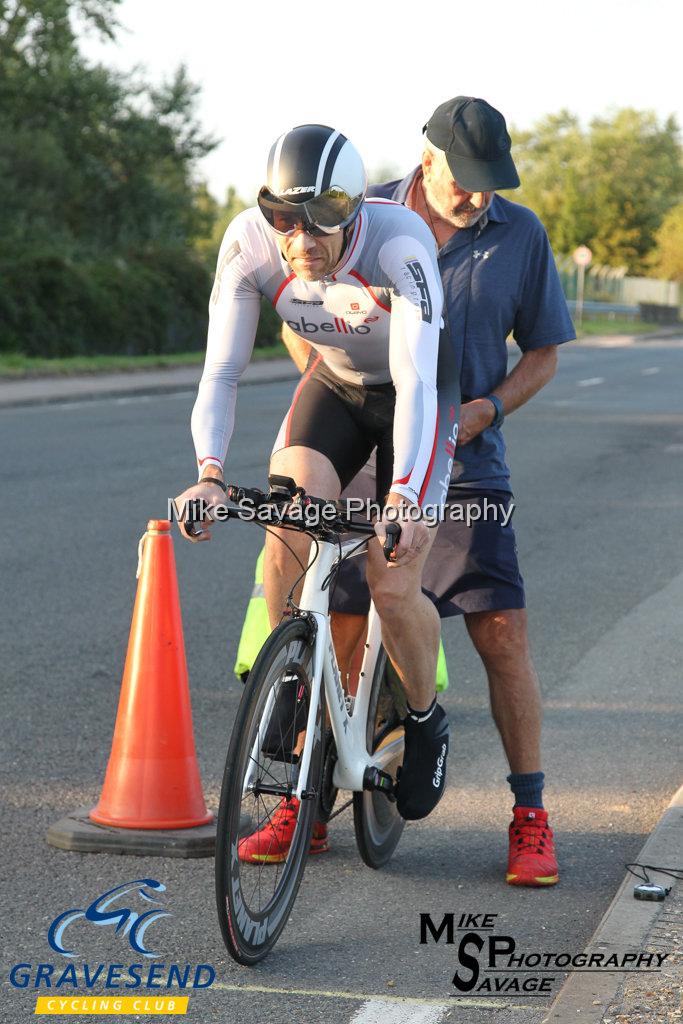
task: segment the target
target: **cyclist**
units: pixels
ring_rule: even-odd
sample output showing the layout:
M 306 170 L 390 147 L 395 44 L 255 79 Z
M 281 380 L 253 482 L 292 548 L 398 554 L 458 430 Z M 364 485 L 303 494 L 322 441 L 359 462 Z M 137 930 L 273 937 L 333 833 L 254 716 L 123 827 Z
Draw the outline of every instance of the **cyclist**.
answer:
M 270 149 L 266 182 L 258 194 L 258 205 L 233 219 L 221 244 L 211 302 L 206 361 L 191 421 L 200 479 L 176 499 L 177 507 L 195 498 L 216 506 L 224 496 L 223 466 L 233 428 L 237 383 L 251 356 L 262 296 L 267 298 L 285 323 L 313 346 L 310 363 L 294 395 L 271 453 L 270 472 L 290 476 L 309 493 L 335 499 L 376 449 L 378 498 L 385 508 L 368 551 L 368 583 L 381 620 L 383 642 L 403 681 L 408 701 L 404 762 L 397 788 L 397 806 L 404 819 L 419 819 L 431 812 L 443 794 L 450 728 L 444 711 L 435 701 L 435 671 L 440 628 L 437 611 L 421 590 L 422 570 L 437 531 L 418 519 L 420 509 L 440 512 L 445 499 L 456 441 L 459 400 L 455 350 L 441 325 L 442 295 L 434 239 L 421 217 L 390 200 L 366 200 L 367 177 L 359 153 L 343 134 L 323 125 L 302 125 L 282 134 Z M 304 534 L 286 533 L 293 554 L 276 540 L 274 527 L 266 538 L 264 587 L 272 628 L 280 621 L 288 593 L 306 561 L 310 542 Z M 240 857 L 259 861 L 285 859 L 289 806 L 286 800 L 263 832 L 241 842 Z M 391 565 L 387 565 L 381 548 L 387 522 L 398 516 L 403 530 Z M 195 538 L 181 522 L 181 531 L 189 540 L 210 540 L 210 516 Z

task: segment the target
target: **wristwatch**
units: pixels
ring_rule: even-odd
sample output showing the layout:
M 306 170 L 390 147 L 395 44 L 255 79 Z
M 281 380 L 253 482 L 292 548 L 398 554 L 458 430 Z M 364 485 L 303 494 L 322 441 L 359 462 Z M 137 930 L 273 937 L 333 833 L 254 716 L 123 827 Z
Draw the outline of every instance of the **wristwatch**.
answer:
M 218 478 L 211 476 L 205 476 L 198 481 L 201 483 L 212 483 L 216 485 L 223 490 L 224 494 L 228 495 L 227 494 L 227 486 L 223 481 Z
M 495 416 L 490 426 L 499 427 L 503 424 L 505 417 L 504 409 L 502 401 L 497 395 L 490 394 L 484 397 L 491 402 L 495 409 Z

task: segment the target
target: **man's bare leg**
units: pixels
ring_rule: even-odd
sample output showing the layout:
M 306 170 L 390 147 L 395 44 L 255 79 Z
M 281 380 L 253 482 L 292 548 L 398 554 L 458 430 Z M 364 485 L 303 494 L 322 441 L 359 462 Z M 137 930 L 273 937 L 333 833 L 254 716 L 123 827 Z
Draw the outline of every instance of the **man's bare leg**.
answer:
M 380 543 L 372 539 L 368 547 L 367 578 L 371 593 L 382 623 L 382 637 L 385 648 L 401 679 L 410 705 L 418 711 L 429 707 L 435 697 L 436 669 L 440 631 L 440 621 L 437 610 L 421 589 L 422 571 L 436 534 L 435 528 L 430 533 L 429 542 L 417 557 L 407 565 L 393 567 L 387 564 Z
M 531 656 L 528 639 L 526 609 L 513 609 L 465 614 L 465 622 L 472 641 L 484 664 L 488 676 L 492 714 L 500 734 L 508 762 L 513 773 L 532 773 L 541 771 L 541 739 L 542 707 L 539 683 Z
M 387 566 L 380 544 L 370 544 L 368 554 L 367 580 L 382 623 L 382 639 L 388 654 L 401 679 L 408 701 L 408 712 L 404 720 L 404 757 L 395 791 L 397 812 L 407 821 L 425 818 L 436 806 L 443 795 L 446 778 L 446 762 L 449 744 L 449 726 L 445 711 L 436 702 L 436 670 L 440 625 L 439 617 L 435 607 L 421 592 L 422 571 L 437 530 L 431 529 L 425 547 L 417 557 L 406 565 Z
M 351 614 L 332 612 L 330 617 L 332 635 L 337 659 L 342 679 L 344 681 L 351 677 L 354 656 L 365 632 L 368 620 L 366 615 Z M 349 680 L 354 683 L 358 680 Z
M 510 853 L 506 881 L 514 885 L 547 886 L 557 883 L 559 875 L 553 844 L 553 836 L 543 804 L 544 775 L 541 769 L 541 737 L 542 707 L 539 683 L 530 652 L 527 631 L 527 617 L 524 608 L 467 614 L 465 618 L 468 631 L 487 671 L 492 713 L 500 734 L 511 771 L 508 780 L 514 795 L 514 821 L 510 831 Z M 514 837 L 531 835 L 537 840 L 540 834 L 543 841 L 524 844 Z

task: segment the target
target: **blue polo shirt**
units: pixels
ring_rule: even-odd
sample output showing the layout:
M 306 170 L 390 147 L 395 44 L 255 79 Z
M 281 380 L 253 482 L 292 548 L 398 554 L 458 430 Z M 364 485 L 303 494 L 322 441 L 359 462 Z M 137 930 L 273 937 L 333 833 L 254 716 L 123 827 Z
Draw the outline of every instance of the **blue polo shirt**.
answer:
M 488 395 L 503 381 L 508 371 L 507 338 L 511 333 L 522 352 L 572 340 L 576 337 L 567 307 L 547 235 L 537 216 L 529 209 L 495 194 L 484 218 L 471 228 L 458 230 L 439 252 L 439 263 L 443 285 L 448 327 L 461 359 L 461 385 L 463 402 Z M 489 427 L 467 445 L 457 448 L 451 485 L 464 488 L 511 490 L 504 441 L 500 428 Z M 368 194 L 404 203 L 417 169 L 402 180 L 370 187 Z

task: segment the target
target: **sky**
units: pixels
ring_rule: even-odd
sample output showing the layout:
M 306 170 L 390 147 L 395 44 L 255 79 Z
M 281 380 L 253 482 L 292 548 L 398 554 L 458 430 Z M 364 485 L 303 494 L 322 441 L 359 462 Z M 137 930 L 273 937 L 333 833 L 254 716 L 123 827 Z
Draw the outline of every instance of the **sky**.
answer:
M 300 123 L 317 122 L 331 125 L 352 138 L 370 171 L 390 165 L 404 174 L 419 161 L 422 126 L 438 103 L 458 94 L 482 96 L 504 113 L 509 124 L 526 129 L 546 114 L 568 108 L 584 121 L 624 106 L 654 110 L 662 120 L 673 113 L 683 126 L 683 78 L 681 74 L 682 0 L 520 0 L 515 4 L 493 0 L 465 5 L 444 0 L 395 0 L 391 3 L 349 0 L 328 4 L 299 0 L 290 5 L 268 0 L 230 4 L 221 0 L 123 0 L 118 10 L 122 28 L 115 43 L 103 44 L 89 35 L 83 42 L 87 56 L 124 71 L 141 66 L 147 80 L 158 84 L 182 62 L 201 91 L 198 112 L 202 127 L 222 142 L 198 167 L 198 175 L 221 200 L 230 184 L 250 202 L 263 182 L 268 149 L 280 133 Z

